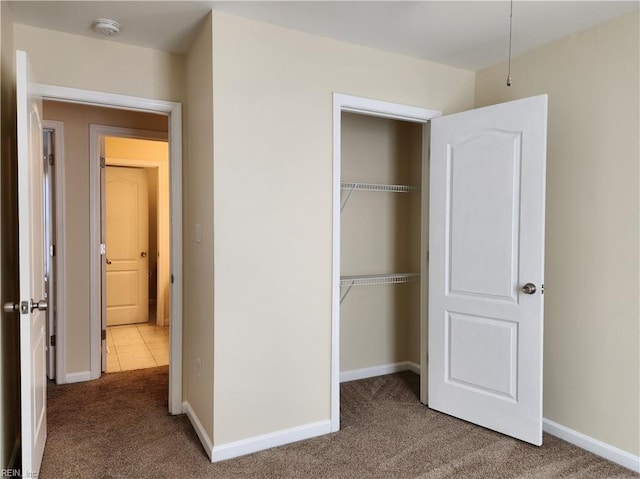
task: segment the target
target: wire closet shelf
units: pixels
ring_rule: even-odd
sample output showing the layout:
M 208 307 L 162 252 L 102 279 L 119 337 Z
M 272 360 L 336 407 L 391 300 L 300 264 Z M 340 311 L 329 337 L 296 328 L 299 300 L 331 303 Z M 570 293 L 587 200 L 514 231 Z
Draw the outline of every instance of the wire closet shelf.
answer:
M 342 202 L 340 211 L 342 212 L 354 191 L 371 191 L 380 192 L 403 193 L 413 193 L 418 191 L 418 187 L 409 185 L 385 184 L 362 183 L 358 182 L 340 182 L 341 190 L 347 190 L 348 192 L 347 196 Z
M 419 280 L 421 274 L 417 273 L 391 273 L 389 274 L 359 275 L 351 276 L 342 276 L 340 279 L 340 287 L 346 287 L 347 289 L 340 298 L 340 304 L 346 298 L 353 286 L 373 285 L 384 284 L 397 284 L 410 282 Z

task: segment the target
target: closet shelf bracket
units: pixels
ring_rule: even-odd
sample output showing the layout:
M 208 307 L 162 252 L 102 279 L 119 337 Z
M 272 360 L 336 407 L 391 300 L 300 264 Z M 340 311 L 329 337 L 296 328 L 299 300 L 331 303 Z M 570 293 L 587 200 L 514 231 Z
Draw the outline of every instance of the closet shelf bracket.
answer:
M 357 286 L 383 284 L 397 284 L 410 282 L 419 280 L 420 276 L 420 273 L 393 273 L 389 274 L 364 275 L 346 276 L 342 276 L 340 279 L 340 287 L 346 287 L 347 289 L 341 297 L 340 302 L 342 303 L 349 293 L 353 286 Z
M 355 190 L 366 191 L 406 193 L 410 193 L 418 191 L 418 187 L 406 185 L 382 184 L 348 182 L 341 182 L 341 190 L 348 190 L 348 194 L 341 204 L 341 207 L 340 211 L 342 212 L 349 200 L 352 194 Z

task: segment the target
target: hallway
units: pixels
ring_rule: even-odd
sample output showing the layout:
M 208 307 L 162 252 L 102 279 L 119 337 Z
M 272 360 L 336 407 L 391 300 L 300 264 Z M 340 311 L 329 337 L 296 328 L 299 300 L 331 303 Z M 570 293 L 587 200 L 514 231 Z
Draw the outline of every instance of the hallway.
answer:
M 167 366 L 169 362 L 169 328 L 156 326 L 152 322 L 120 326 L 111 326 L 107 328 L 107 373 L 117 372 L 161 366 Z

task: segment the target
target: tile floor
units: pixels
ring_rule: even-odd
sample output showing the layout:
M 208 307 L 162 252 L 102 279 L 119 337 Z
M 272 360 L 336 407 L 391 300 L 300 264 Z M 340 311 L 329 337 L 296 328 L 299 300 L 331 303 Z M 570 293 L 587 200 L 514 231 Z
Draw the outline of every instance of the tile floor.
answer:
M 160 326 L 150 323 L 142 323 L 133 325 L 113 326 L 107 328 L 107 373 L 169 365 L 169 328 Z

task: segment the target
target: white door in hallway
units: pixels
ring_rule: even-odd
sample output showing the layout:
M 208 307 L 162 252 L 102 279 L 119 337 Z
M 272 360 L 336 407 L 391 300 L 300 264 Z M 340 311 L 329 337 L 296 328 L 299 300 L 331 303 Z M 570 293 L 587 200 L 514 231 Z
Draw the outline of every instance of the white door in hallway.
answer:
M 544 233 L 547 96 L 543 95 L 433 119 L 431 128 L 429 310 L 429 407 L 537 445 L 542 444 L 542 366 Z
M 142 168 L 119 167 L 107 166 L 105 180 L 106 198 L 106 296 L 107 326 L 147 322 L 148 320 L 148 183 L 146 170 Z
M 21 427 L 22 469 L 23 477 L 36 477 L 40 469 L 46 438 L 46 315 L 47 299 L 45 295 L 45 261 L 43 172 L 42 123 L 42 101 L 25 52 L 16 51 L 17 136 L 18 162 L 18 199 L 20 299 L 18 304 L 20 311 Z

